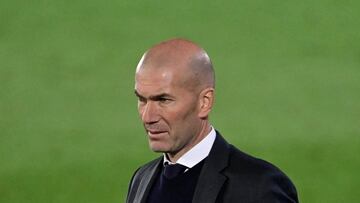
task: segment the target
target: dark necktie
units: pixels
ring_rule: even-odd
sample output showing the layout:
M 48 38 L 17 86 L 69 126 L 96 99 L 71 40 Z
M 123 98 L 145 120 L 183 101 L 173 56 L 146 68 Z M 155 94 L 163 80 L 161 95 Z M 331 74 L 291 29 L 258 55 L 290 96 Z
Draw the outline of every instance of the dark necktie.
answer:
M 163 173 L 166 178 L 171 179 L 183 173 L 184 173 L 184 172 L 187 168 L 186 166 L 179 164 L 171 164 L 165 163 L 164 169 Z

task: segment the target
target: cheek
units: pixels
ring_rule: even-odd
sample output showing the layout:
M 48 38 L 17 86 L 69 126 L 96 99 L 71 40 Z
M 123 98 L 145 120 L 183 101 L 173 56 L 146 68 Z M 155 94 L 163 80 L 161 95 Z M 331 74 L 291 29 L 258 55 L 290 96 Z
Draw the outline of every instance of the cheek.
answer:
M 164 120 L 169 126 L 172 130 L 181 131 L 185 131 L 194 124 L 196 123 L 197 117 L 197 108 L 198 102 L 193 99 L 185 99 L 178 101 L 173 105 L 163 109 L 162 115 Z
M 191 111 L 193 112 L 179 112 L 175 114 L 168 120 L 168 124 L 172 133 L 174 137 L 174 139 L 179 140 L 187 139 L 186 136 L 191 136 L 199 121 L 196 116 L 196 111 Z

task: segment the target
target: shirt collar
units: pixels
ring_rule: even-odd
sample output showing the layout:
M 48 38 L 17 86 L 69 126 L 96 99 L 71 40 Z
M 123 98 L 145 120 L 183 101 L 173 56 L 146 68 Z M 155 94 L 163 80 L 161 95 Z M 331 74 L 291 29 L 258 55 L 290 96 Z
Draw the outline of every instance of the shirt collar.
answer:
M 216 137 L 216 133 L 213 127 L 211 127 L 211 129 L 210 133 L 206 136 L 197 144 L 187 152 L 178 159 L 176 163 L 183 165 L 189 168 L 191 168 L 200 162 L 205 158 L 207 157 L 210 152 L 211 149 Z M 164 166 L 166 164 L 165 163 L 170 164 L 175 164 L 170 161 L 167 157 L 165 153 L 163 154 L 164 158 Z

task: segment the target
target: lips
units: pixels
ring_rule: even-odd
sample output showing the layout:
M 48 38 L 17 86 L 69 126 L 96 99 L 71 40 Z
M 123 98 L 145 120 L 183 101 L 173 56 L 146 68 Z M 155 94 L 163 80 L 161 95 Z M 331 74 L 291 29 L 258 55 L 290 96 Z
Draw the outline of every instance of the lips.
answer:
M 164 128 L 159 126 L 152 125 L 149 125 L 149 126 L 146 125 L 144 126 L 147 132 L 153 134 L 158 134 L 163 133 L 168 131 L 164 129 L 166 128 Z
M 155 139 L 159 138 L 164 134 L 168 132 L 166 131 L 152 130 L 147 129 L 148 134 L 151 139 Z
M 151 130 L 147 130 L 149 133 L 154 134 L 158 134 L 166 132 L 167 131 L 163 131 Z

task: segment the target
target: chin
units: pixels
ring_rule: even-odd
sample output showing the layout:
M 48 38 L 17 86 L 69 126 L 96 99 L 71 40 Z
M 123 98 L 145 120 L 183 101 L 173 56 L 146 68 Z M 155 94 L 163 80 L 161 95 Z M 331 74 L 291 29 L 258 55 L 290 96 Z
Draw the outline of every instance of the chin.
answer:
M 162 146 L 157 143 L 149 143 L 149 146 L 152 151 L 156 152 L 163 153 L 168 151 L 168 148 L 164 146 Z
M 153 152 L 160 153 L 166 153 L 167 151 L 167 150 L 159 148 L 156 148 L 150 147 Z

